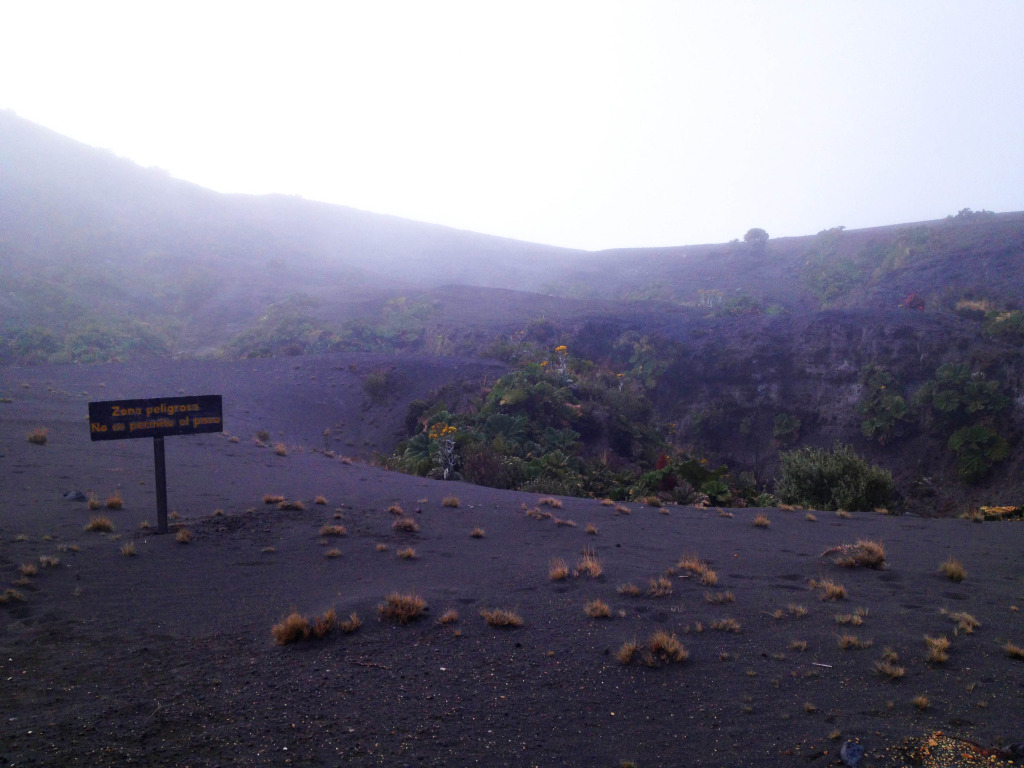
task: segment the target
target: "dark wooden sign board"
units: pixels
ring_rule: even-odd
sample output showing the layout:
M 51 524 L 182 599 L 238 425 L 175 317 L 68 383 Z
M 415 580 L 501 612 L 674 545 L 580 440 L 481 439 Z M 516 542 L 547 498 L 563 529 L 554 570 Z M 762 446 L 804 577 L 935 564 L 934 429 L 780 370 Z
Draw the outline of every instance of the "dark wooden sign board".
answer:
M 203 395 L 199 396 L 89 402 L 90 437 L 92 441 L 143 438 L 153 437 L 156 482 L 158 533 L 168 533 L 165 452 L 163 438 L 167 436 L 223 432 L 222 399 L 221 395 Z

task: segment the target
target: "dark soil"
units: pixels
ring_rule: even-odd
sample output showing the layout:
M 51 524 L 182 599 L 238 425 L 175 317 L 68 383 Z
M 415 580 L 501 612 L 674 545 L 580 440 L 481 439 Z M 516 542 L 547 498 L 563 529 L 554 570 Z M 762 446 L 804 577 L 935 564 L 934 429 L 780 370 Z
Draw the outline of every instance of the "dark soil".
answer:
M 15 588 L 25 597 L 0 606 L 0 765 L 356 765 L 619 766 L 717 766 L 840 765 L 840 745 L 853 739 L 867 750 L 862 766 L 933 765 L 943 747 L 960 751 L 942 765 L 983 759 L 975 746 L 999 751 L 1024 740 L 1024 664 L 1001 650 L 1007 640 L 1024 646 L 1024 577 L 1020 556 L 1024 525 L 856 513 L 848 518 L 797 510 L 627 506 L 629 515 L 591 499 L 564 498 L 548 520 L 529 517 L 539 497 L 401 475 L 324 454 L 323 430 L 331 427 L 330 450 L 383 448 L 403 422 L 403 410 L 367 400 L 359 379 L 378 359 L 308 358 L 240 363 L 163 363 L 146 367 L 1 369 L 0 386 L 15 402 L 0 404 L 0 591 Z M 87 401 L 175 394 L 224 393 L 227 434 L 167 439 L 171 523 L 193 533 L 188 545 L 140 527 L 155 521 L 151 446 L 147 439 L 90 444 L 85 421 Z M 283 647 L 274 644 L 270 629 L 293 609 L 307 615 L 358 613 L 360 629 Z M 675 634 L 690 654 L 678 664 L 620 663 L 615 654 L 626 640 L 644 641 L 659 628 Z M 69 489 L 123 497 L 113 533 L 86 533 L 87 505 L 61 498 Z M 822 552 L 863 538 L 885 543 L 885 569 L 839 568 Z M 403 627 L 381 622 L 376 608 L 391 590 L 420 594 L 429 605 L 424 617 Z M 719 581 L 708 588 L 686 571 L 674 571 L 670 597 L 646 597 L 647 584 L 692 552 L 708 563 Z M 488 364 L 441 360 L 406 369 L 407 398 L 448 374 L 431 366 L 461 366 L 466 379 L 494 375 Z M 552 557 L 574 565 L 587 547 L 599 558 L 604 573 L 552 582 L 547 575 Z M 479 612 L 494 607 L 516 609 L 525 621 L 520 628 L 491 629 Z M 928 664 L 924 636 L 946 636 L 952 643 L 948 662 Z M 823 601 L 810 582 L 827 578 L 846 586 L 846 600 Z M 888 647 L 896 653 L 905 676 L 891 681 L 874 669 Z M 60 558 L 18 586 L 19 566 L 49 555 Z M 981 624 L 972 634 L 959 633 L 946 612 L 970 612 Z M 955 584 L 938 571 L 950 556 L 963 562 L 968 578 Z M 252 443 L 257 428 L 288 446 L 286 457 Z M 395 532 L 392 503 L 418 522 L 418 533 Z M 262 502 L 266 493 L 304 502 L 305 510 L 284 511 Z M 611 607 L 610 619 L 589 619 L 583 604 L 598 597 Z M 324 540 L 317 534 L 324 523 L 345 525 L 348 534 Z M 841 626 L 834 617 L 866 609 L 862 626 Z M 851 634 L 871 647 L 842 651 L 837 638 Z M 36 426 L 49 429 L 46 445 L 31 445 L 25 437 Z M 708 593 L 731 592 L 736 601 L 711 605 Z M 739 632 L 714 630 L 714 621 L 732 618 Z M 625 582 L 642 588 L 637 598 L 618 593 Z M 460 620 L 444 626 L 437 621 L 450 608 Z M 399 559 L 398 548 L 415 547 L 415 559 Z M 459 508 L 442 506 L 449 493 L 458 496 Z M 766 529 L 752 524 L 762 512 L 771 520 Z M 930 704 L 922 711 L 912 701 L 923 694 Z M 789 606 L 807 607 L 802 619 Z

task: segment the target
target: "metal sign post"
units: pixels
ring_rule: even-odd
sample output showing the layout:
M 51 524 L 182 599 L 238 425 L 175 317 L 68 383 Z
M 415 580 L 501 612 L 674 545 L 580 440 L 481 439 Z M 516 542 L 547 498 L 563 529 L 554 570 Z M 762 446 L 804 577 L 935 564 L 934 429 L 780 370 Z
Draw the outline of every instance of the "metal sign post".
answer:
M 154 460 L 158 533 L 168 533 L 166 471 L 164 437 L 171 435 L 185 435 L 223 432 L 222 398 L 219 394 L 202 396 L 91 402 L 89 406 L 90 436 L 92 441 L 153 437 L 154 444 Z

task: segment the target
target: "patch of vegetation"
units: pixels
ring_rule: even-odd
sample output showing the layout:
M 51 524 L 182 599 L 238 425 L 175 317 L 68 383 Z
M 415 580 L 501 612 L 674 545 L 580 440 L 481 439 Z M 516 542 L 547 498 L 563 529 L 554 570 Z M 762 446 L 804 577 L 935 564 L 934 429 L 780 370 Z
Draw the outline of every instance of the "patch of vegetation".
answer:
M 392 592 L 387 595 L 384 602 L 378 606 L 379 613 L 383 619 L 395 622 L 400 625 L 404 625 L 420 617 L 427 606 L 423 598 L 414 594 L 405 594 L 397 592 Z
M 859 380 L 862 390 L 856 409 L 862 418 L 861 425 L 862 434 L 869 439 L 875 439 L 882 445 L 901 434 L 901 427 L 909 418 L 909 408 L 904 398 L 899 392 L 899 387 L 893 376 L 883 367 L 872 364 L 862 369 Z
M 776 485 L 776 493 L 783 501 L 817 509 L 832 510 L 844 509 L 869 510 L 888 504 L 893 496 L 895 488 L 891 472 L 869 464 L 857 455 L 850 446 L 837 446 L 831 451 L 808 447 L 780 454 L 780 476 Z
M 945 363 L 937 369 L 935 377 L 924 384 L 914 398 L 914 403 L 921 410 L 923 422 L 937 433 L 948 436 L 947 446 L 957 457 L 957 471 L 965 482 L 973 483 L 983 478 L 993 466 L 1009 457 L 1009 442 L 1000 432 L 1003 415 L 1010 405 L 1010 399 L 1002 393 L 999 382 L 988 380 L 983 372 L 973 371 L 968 363 Z
M 443 402 L 417 407 L 417 416 L 409 420 L 417 432 L 398 446 L 388 465 L 421 476 L 465 480 L 487 486 L 559 495 L 593 496 L 615 500 L 656 495 L 680 489 L 676 500 L 694 501 L 696 489 L 708 481 L 723 479 L 726 469 L 712 470 L 687 457 L 668 458 L 666 444 L 654 422 L 644 383 L 656 381 L 663 359 L 644 338 L 622 341 L 633 348 L 631 373 L 618 375 L 570 355 L 563 345 L 538 360 L 526 362 L 485 389 L 468 413 L 451 414 Z M 715 492 L 728 499 L 728 484 Z M 653 474 L 641 471 L 654 466 Z
M 518 627 L 523 624 L 523 620 L 516 610 L 495 608 L 496 609 L 482 609 L 481 614 L 489 626 L 501 628 L 512 627 Z

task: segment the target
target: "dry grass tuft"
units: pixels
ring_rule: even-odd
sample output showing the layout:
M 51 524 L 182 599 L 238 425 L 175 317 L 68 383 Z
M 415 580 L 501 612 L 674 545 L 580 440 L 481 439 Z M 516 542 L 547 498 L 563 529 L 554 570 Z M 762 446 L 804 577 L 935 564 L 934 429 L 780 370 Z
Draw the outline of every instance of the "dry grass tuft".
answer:
M 930 702 L 927 696 L 923 695 L 917 695 L 912 701 L 913 705 L 922 711 L 926 710 L 930 707 Z
M 841 509 L 836 511 L 836 517 L 843 519 L 849 519 L 853 516 L 847 511 Z
M 670 662 L 683 662 L 689 658 L 689 653 L 674 634 L 670 634 L 663 630 L 658 630 L 648 639 L 648 647 L 653 661 L 659 659 Z
M 554 521 L 556 525 L 561 526 L 572 527 L 576 527 L 577 524 L 573 520 L 569 519 L 564 520 L 559 518 L 555 518 Z
M 811 522 L 815 522 L 817 521 L 817 517 L 812 513 L 807 512 L 805 516 L 805 520 Z
M 598 528 L 595 524 L 591 523 L 587 523 L 585 529 L 585 533 L 592 535 L 598 535 Z
M 971 634 L 973 631 L 981 626 L 980 622 L 972 615 L 966 612 L 950 612 L 946 609 L 942 609 L 941 613 L 951 619 L 956 625 L 956 633 L 962 631 L 966 634 Z
M 136 555 L 136 547 L 134 542 L 127 542 L 121 546 L 120 550 L 122 555 L 126 557 L 131 557 Z
M 718 516 L 726 518 L 733 518 L 735 513 L 718 508 L 717 513 L 718 511 Z
M 450 494 L 445 496 L 442 502 L 443 506 L 453 508 L 458 508 L 460 505 L 459 499 L 455 496 Z
M 603 506 L 613 506 L 616 504 L 613 500 L 606 498 L 602 499 L 601 498 L 600 504 Z
M 84 528 L 85 531 L 94 532 L 110 532 L 114 530 L 113 524 L 109 518 L 105 516 L 92 516 Z
M 542 506 L 548 506 L 554 509 L 559 509 L 563 507 L 563 503 L 559 500 L 555 498 L 551 497 L 545 497 L 539 499 L 537 503 Z
M 106 508 L 113 510 L 119 510 L 123 508 L 123 501 L 118 492 L 116 492 L 107 498 L 105 504 Z
M 339 549 L 334 548 L 327 550 L 324 554 L 326 558 L 331 558 L 331 559 L 335 558 L 340 557 L 341 553 Z
M 875 663 L 875 668 L 878 673 L 890 680 L 896 680 L 902 678 L 905 674 L 905 668 L 896 664 L 894 658 L 887 658 Z
M 616 514 L 627 515 L 631 515 L 631 509 L 627 506 L 621 504 L 617 504 L 614 509 Z
M 406 548 L 399 549 L 396 553 L 399 558 L 407 560 L 416 559 L 417 556 L 416 551 L 413 547 L 404 547 Z
M 309 619 L 293 610 L 284 620 L 272 627 L 272 635 L 277 645 L 284 645 L 309 639 L 311 629 Z
M 314 498 L 314 504 L 319 505 L 326 505 L 327 501 L 326 497 L 322 496 L 323 495 L 319 495 Z
M 520 627 L 523 623 L 523 619 L 515 610 L 495 608 L 497 609 L 483 609 L 480 614 L 490 627 Z
M 584 608 L 586 615 L 592 618 L 611 618 L 611 610 L 609 606 L 598 598 L 585 603 Z
M 48 436 L 46 428 L 39 427 L 41 428 L 36 428 L 29 432 L 27 438 L 28 442 L 37 445 L 46 445 L 48 438 Z
M 926 635 L 924 638 L 928 651 L 927 661 L 931 663 L 943 663 L 948 660 L 949 656 L 950 641 L 945 636 L 937 637 L 931 637 Z
M 418 595 L 393 592 L 385 597 L 384 603 L 380 604 L 378 608 L 380 614 L 383 619 L 395 622 L 400 625 L 404 625 L 420 617 L 427 606 L 426 602 Z
M 958 560 L 951 558 L 940 565 L 940 571 L 948 578 L 952 581 L 958 583 L 964 580 L 967 576 L 967 572 L 962 563 Z
M 616 653 L 616 657 L 621 664 L 628 665 L 632 661 L 639 648 L 636 638 L 623 643 Z
M 342 525 L 324 524 L 319 531 L 319 536 L 334 536 L 339 537 L 344 536 L 348 533 L 346 527 Z
M 336 623 L 336 613 L 332 607 L 327 612 L 313 620 L 310 630 L 311 636 L 318 639 L 325 637 L 334 627 Z
M 298 500 L 291 501 L 289 500 L 283 500 L 278 505 L 278 509 L 286 511 L 302 511 L 306 509 L 302 501 Z
M 841 545 L 828 549 L 822 556 L 833 554 L 839 555 L 832 561 L 837 565 L 843 567 L 856 567 L 861 566 L 876 569 L 884 568 L 886 558 L 884 546 L 881 542 L 861 539 L 854 544 Z
M 192 539 L 192 535 L 190 531 L 186 528 L 182 528 L 177 531 L 175 538 L 176 542 L 182 544 L 186 544 L 190 543 Z
M 713 593 L 709 592 L 705 592 L 705 599 L 707 603 L 718 605 L 726 603 L 731 603 L 735 602 L 735 595 L 731 592 L 719 592 Z
M 345 635 L 354 632 L 362 626 L 362 621 L 356 612 L 354 610 L 347 620 L 343 621 L 339 624 L 339 628 Z
M 24 577 L 28 577 L 37 575 L 39 570 L 38 566 L 34 563 L 27 563 L 19 565 L 18 572 Z
M 470 537 L 475 538 L 485 538 L 485 532 L 483 528 L 475 527 L 470 533 Z
M 603 573 L 603 568 L 594 551 L 589 549 L 585 549 L 579 561 L 576 563 L 575 573 L 586 575 L 592 578 L 597 578 Z
M 275 494 L 267 494 L 262 497 L 262 501 L 266 504 L 278 504 L 285 501 L 285 497 L 281 495 Z
M 454 609 L 449 609 L 444 612 L 438 620 L 438 623 L 442 625 L 449 625 L 458 622 L 460 617 L 458 611 Z
M 656 579 L 652 577 L 649 581 L 647 595 L 653 597 L 666 597 L 672 595 L 673 591 L 673 585 L 671 580 L 666 577 L 660 577 Z
M 401 505 L 397 503 L 392 503 L 388 508 L 388 512 L 394 515 L 403 515 L 404 511 Z
M 1011 642 L 1007 641 L 1002 647 L 1002 650 L 1010 656 L 1011 658 L 1024 661 L 1024 648 L 1021 647 Z
M 261 549 L 261 553 L 266 554 L 272 554 L 276 552 L 276 548 L 272 546 L 266 546 Z
M 95 511 L 101 508 L 101 503 L 98 498 L 94 495 L 90 493 L 87 503 L 88 509 L 91 511 Z
M 859 614 L 854 613 L 850 614 L 835 614 L 835 620 L 837 624 L 844 625 L 859 626 L 863 624 L 863 617 Z
M 25 598 L 22 593 L 12 588 L 8 588 L 1 592 L 0 593 L 0 605 L 12 602 L 24 602 Z
M 806 713 L 811 715 L 817 711 L 817 706 L 810 702 L 805 702 L 803 706 Z
M 807 641 L 801 640 L 794 640 L 790 643 L 789 648 L 790 650 L 798 652 L 803 652 L 807 649 L 808 645 Z
M 821 600 L 836 600 L 845 599 L 846 595 L 845 587 L 828 579 L 823 579 L 819 581 L 813 579 L 810 584 L 812 589 L 821 589 Z
M 409 517 L 403 517 L 396 520 L 393 525 L 393 529 L 396 531 L 408 532 L 412 533 L 417 532 L 419 528 L 415 520 Z
M 640 589 L 634 584 L 630 583 L 626 583 L 621 585 L 617 588 L 617 592 L 622 595 L 635 597 L 640 595 Z
M 277 443 L 274 447 L 274 453 L 279 456 L 287 456 L 288 452 L 286 446 L 282 443 Z
M 553 581 L 559 581 L 567 579 L 569 575 L 569 569 L 567 563 L 562 558 L 553 558 L 549 565 L 549 578 Z
M 808 614 L 808 610 L 805 605 L 797 604 L 789 604 L 787 609 L 790 614 L 796 618 L 805 618 Z
M 862 640 L 853 635 L 846 634 L 838 636 L 838 644 L 841 650 L 856 650 L 868 648 L 873 645 L 873 641 L 867 640 Z
M 388 545 L 384 543 L 377 543 L 375 546 L 375 550 L 378 552 L 386 552 L 388 549 Z
M 218 508 L 213 511 L 212 515 L 215 517 L 220 517 L 224 516 L 224 510 Z
M 719 631 L 724 631 L 738 633 L 742 626 L 734 619 L 728 618 L 726 619 L 714 620 L 711 624 L 711 629 Z
M 764 528 L 770 527 L 770 520 L 767 516 L 763 514 L 759 514 L 754 518 L 753 523 L 754 526 Z

